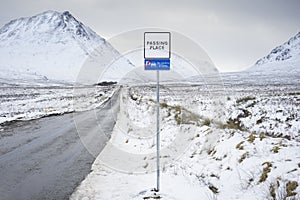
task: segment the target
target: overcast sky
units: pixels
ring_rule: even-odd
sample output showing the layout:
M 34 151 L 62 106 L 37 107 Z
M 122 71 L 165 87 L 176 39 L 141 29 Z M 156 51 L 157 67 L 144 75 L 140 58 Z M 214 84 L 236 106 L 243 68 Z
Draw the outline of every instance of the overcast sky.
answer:
M 141 0 L 49 0 L 0 0 L 1 4 L 0 11 L 0 25 L 1 27 L 12 19 L 29 16 L 48 10 L 69 11 L 80 21 L 91 28 L 101 36 L 107 39 L 122 32 L 138 28 L 153 27 L 159 27 L 174 30 L 191 38 L 204 48 L 212 60 L 220 71 L 235 71 L 244 69 L 254 64 L 258 59 L 267 54 L 275 47 L 286 41 L 300 31 L 300 0 L 294 0 L 199 0 L 149 0 L 147 1 Z

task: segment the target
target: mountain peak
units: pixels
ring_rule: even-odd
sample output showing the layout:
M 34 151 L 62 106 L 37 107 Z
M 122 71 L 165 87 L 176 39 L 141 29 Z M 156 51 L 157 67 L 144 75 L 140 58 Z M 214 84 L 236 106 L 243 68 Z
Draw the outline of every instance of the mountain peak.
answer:
M 18 74 L 19 77 L 23 77 L 23 73 L 26 80 L 26 74 L 33 74 L 45 76 L 49 79 L 56 80 L 75 81 L 81 66 L 87 57 L 97 48 L 101 45 L 107 54 L 117 54 L 114 49 L 107 44 L 103 38 L 99 36 L 93 31 L 75 18 L 69 11 L 61 12 L 49 10 L 30 17 L 25 17 L 13 20 L 0 29 L 0 71 L 14 71 L 10 74 Z M 0 79 L 1 82 L 1 74 Z
M 283 44 L 275 48 L 266 56 L 262 58 L 255 63 L 255 65 L 262 65 L 268 63 L 281 62 L 287 60 L 289 60 L 293 58 L 298 57 L 300 56 L 300 32 L 298 32 L 298 33 Z
M 11 39 L 17 40 L 26 37 L 30 38 L 32 36 L 37 38 L 42 34 L 54 35 L 59 34 L 59 35 L 64 34 L 82 40 L 88 40 L 101 38 L 95 33 L 88 27 L 87 27 L 76 19 L 69 11 L 65 11 L 62 13 L 55 11 L 49 10 L 44 12 L 43 12 L 34 16 L 30 17 L 16 19 L 11 21 L 0 29 L 0 41 Z

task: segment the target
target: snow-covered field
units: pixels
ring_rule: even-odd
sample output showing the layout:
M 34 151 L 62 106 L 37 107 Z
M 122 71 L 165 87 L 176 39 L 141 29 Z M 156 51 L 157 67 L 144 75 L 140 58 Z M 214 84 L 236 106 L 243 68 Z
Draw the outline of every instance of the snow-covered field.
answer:
M 120 112 L 110 142 L 97 158 L 92 167 L 92 171 L 71 196 L 71 199 L 160 199 L 219 199 L 223 200 L 242 199 L 300 199 L 300 99 L 299 79 L 293 79 L 293 84 L 283 83 L 279 84 L 275 81 L 267 83 L 265 78 L 262 86 L 259 81 L 241 84 L 232 84 L 233 75 L 229 75 L 225 78 L 223 91 L 217 90 L 206 91 L 204 85 L 166 85 L 161 88 L 161 166 L 162 172 L 160 192 L 156 193 L 150 190 L 156 187 L 156 158 L 156 106 L 155 87 L 130 87 L 122 89 Z M 279 80 L 285 80 L 282 76 Z
M 0 126 L 11 121 L 18 120 L 29 120 L 51 115 L 61 114 L 79 111 L 91 110 L 99 106 L 109 98 L 111 97 L 115 90 L 114 91 L 115 86 L 97 86 L 77 87 L 57 85 L 58 86 L 35 86 L 26 85 L 17 86 L 7 85 L 5 84 L 0 87 Z

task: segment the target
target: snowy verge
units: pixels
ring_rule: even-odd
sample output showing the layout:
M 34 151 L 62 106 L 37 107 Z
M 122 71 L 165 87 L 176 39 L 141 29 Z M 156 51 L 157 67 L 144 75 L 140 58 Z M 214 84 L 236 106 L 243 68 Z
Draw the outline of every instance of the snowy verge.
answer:
M 257 199 L 300 199 L 300 156 L 299 125 L 287 126 L 290 122 L 299 123 L 299 107 L 296 106 L 299 98 L 299 92 L 291 91 L 280 92 L 281 96 L 276 93 L 242 93 L 228 94 L 222 104 L 226 112 L 221 116 L 222 112 L 214 112 L 218 107 L 213 106 L 219 103 L 219 98 L 211 98 L 198 92 L 194 94 L 195 88 L 162 88 L 161 106 L 161 140 L 162 152 L 161 161 L 162 179 L 160 192 L 155 194 L 150 190 L 156 186 L 155 173 L 155 100 L 155 88 L 142 87 L 125 89 L 120 96 L 120 111 L 110 142 L 96 159 L 92 167 L 92 171 L 74 192 L 69 199 L 148 199 L 160 197 L 167 200 L 182 199 L 213 199 L 230 200 L 235 199 L 252 200 L 254 196 Z M 256 130 L 258 125 L 263 125 L 261 130 Z M 178 137 L 184 140 L 177 141 Z M 286 134 L 280 134 L 276 132 L 283 132 Z M 163 151 L 169 149 L 174 151 Z M 282 110 L 276 113 L 277 109 Z M 280 121 L 275 119 L 280 117 Z M 262 119 L 257 123 L 257 119 Z
M 28 120 L 35 119 L 51 115 L 58 115 L 66 113 L 89 110 L 97 108 L 110 98 L 113 94 L 115 90 L 115 86 L 103 87 L 81 87 L 59 86 L 42 86 L 38 87 L 34 86 L 11 86 L 7 87 L 1 87 L 0 94 L 0 124 L 4 125 L 6 123 L 17 120 Z

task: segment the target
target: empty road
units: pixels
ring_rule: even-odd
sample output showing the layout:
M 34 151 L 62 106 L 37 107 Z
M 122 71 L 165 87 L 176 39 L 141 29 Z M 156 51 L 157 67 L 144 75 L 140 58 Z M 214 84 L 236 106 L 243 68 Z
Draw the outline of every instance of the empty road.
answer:
M 117 91 L 114 96 L 101 107 L 95 110 L 78 113 L 74 113 L 57 116 L 46 117 L 41 119 L 13 123 L 5 128 L 0 134 L 0 200 L 32 200 L 51 199 L 55 200 L 68 199 L 73 191 L 89 172 L 96 155 L 102 150 L 109 138 L 115 123 L 115 118 L 119 110 L 119 91 Z M 84 146 L 88 146 L 89 152 Z M 77 129 L 81 131 L 79 135 Z

